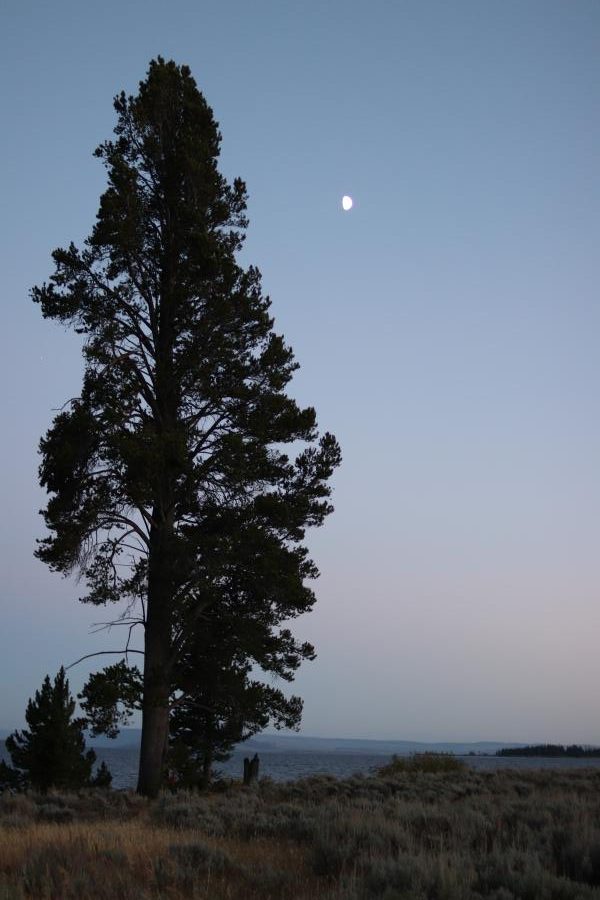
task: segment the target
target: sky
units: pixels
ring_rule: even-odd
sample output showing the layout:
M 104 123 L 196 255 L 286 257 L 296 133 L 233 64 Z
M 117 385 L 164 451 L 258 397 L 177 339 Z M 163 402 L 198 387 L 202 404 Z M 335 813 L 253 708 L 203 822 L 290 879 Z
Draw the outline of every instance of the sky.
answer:
M 301 363 L 290 393 L 317 409 L 320 427 L 337 435 L 345 457 L 333 480 L 335 513 L 307 541 L 321 572 L 314 612 L 293 623 L 295 634 L 316 644 L 319 659 L 302 667 L 293 689 L 305 699 L 304 735 L 393 739 L 600 742 L 600 415 L 600 303 L 600 6 L 596 0 L 328 0 L 253 0 L 106 0 L 101 4 L 4 0 L 0 12 L 0 256 L 0 400 L 4 418 L 0 448 L 0 728 L 20 726 L 27 701 L 47 674 L 87 653 L 120 647 L 120 635 L 89 632 L 112 613 L 77 603 L 82 586 L 51 573 L 33 555 L 46 497 L 37 483 L 38 443 L 59 407 L 79 392 L 82 368 L 79 338 L 42 317 L 28 291 L 52 274 L 51 250 L 72 240 L 80 246 L 93 225 L 106 174 L 92 150 L 112 133 L 116 92 L 134 93 L 156 55 L 188 65 L 222 128 L 222 173 L 248 183 L 250 225 L 242 260 L 259 266 L 277 324 Z M 73 690 L 111 657 L 101 657 L 70 670 Z M 352 211 L 341 210 L 344 193 L 354 198 Z

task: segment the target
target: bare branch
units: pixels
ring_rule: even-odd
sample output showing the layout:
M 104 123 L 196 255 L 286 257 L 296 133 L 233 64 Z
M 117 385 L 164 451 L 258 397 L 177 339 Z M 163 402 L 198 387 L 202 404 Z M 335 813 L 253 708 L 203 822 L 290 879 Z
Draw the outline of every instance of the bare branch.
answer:
M 68 400 L 61 406 L 58 408 L 52 408 L 51 412 L 61 412 L 68 406 L 76 402 L 81 400 L 81 397 L 73 397 Z
M 112 513 L 109 518 L 103 521 L 99 521 L 97 524 L 97 529 L 108 529 L 113 527 L 117 524 L 123 524 L 128 526 L 138 535 L 145 545 L 149 545 L 149 536 L 143 532 L 139 525 L 129 518 L 127 516 L 116 513 Z
M 117 620 L 106 622 L 92 623 L 90 634 L 96 634 L 104 630 L 109 630 L 113 627 L 121 626 L 140 625 L 144 625 L 145 621 L 141 618 L 137 619 L 127 618 L 124 617 Z
M 128 652 L 137 652 L 133 650 L 129 651 L 129 645 L 131 640 L 132 632 L 136 625 L 142 624 L 138 622 L 134 622 L 134 623 L 130 625 L 126 644 L 125 649 L 126 660 Z
M 94 657 L 101 655 L 123 655 L 127 653 L 136 653 L 144 655 L 144 651 L 139 650 L 129 649 L 130 650 L 107 651 L 99 651 L 95 653 L 88 654 L 83 656 L 65 668 L 65 671 L 67 671 L 86 659 Z

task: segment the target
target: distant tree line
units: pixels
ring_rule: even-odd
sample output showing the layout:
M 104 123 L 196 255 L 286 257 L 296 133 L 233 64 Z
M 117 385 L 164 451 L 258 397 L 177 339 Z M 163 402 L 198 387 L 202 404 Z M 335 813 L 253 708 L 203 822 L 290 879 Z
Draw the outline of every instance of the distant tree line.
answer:
M 496 755 L 504 757 L 548 757 L 593 758 L 600 757 L 600 747 L 586 747 L 574 744 L 572 745 L 540 744 L 538 745 L 529 745 L 524 747 L 510 748 L 503 748 L 497 751 Z

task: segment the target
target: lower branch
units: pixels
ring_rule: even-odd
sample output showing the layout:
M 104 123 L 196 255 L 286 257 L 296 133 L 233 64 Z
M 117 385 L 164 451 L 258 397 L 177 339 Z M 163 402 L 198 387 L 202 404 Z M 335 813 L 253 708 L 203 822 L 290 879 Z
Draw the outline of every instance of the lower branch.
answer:
M 115 651 L 100 651 L 83 656 L 65 668 L 65 671 L 67 671 L 84 660 L 101 655 L 126 655 L 129 653 L 135 653 L 144 655 L 144 651 L 124 648 L 126 649 Z

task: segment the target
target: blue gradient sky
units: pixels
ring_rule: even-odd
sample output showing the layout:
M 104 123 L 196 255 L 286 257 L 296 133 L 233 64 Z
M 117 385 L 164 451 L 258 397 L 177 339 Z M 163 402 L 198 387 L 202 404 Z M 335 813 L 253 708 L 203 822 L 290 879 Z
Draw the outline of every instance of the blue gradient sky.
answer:
M 292 388 L 299 400 L 316 405 L 321 425 L 339 436 L 345 460 L 335 480 L 335 514 L 309 541 L 322 572 L 315 611 L 296 624 L 297 634 L 315 641 L 320 657 L 300 673 L 295 686 L 305 699 L 304 734 L 382 738 L 600 741 L 600 565 L 599 268 L 600 252 L 600 7 L 595 0 L 448 0 L 295 2 L 105 0 L 102 4 L 5 0 L 0 15 L 1 118 L 0 175 L 2 180 L 0 388 L 5 423 L 1 453 L 0 727 L 19 725 L 26 702 L 45 676 L 84 653 L 119 646 L 119 634 L 92 636 L 88 627 L 106 616 L 77 604 L 78 586 L 46 571 L 32 556 L 44 498 L 37 484 L 37 445 L 55 410 L 79 390 L 81 367 L 78 339 L 42 317 L 28 298 L 28 289 L 51 274 L 51 249 L 85 237 L 93 223 L 105 175 L 91 151 L 113 128 L 112 96 L 123 88 L 133 93 L 156 54 L 188 64 L 216 114 L 223 134 L 222 170 L 247 180 L 251 223 L 243 258 L 260 266 L 276 319 L 302 366 Z M 344 192 L 356 200 L 350 214 L 340 210 Z M 76 689 L 88 672 L 84 664 L 71 674 Z

